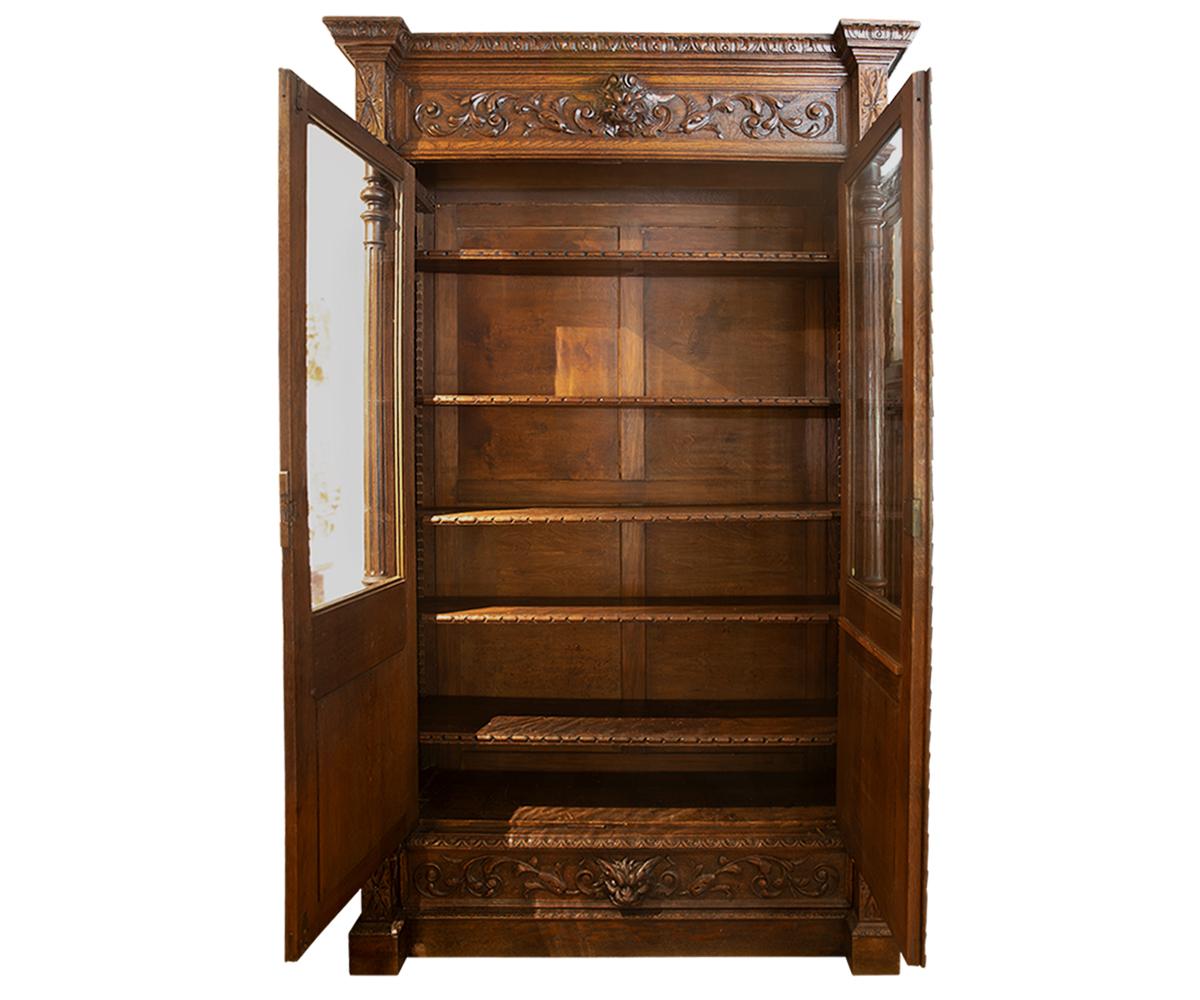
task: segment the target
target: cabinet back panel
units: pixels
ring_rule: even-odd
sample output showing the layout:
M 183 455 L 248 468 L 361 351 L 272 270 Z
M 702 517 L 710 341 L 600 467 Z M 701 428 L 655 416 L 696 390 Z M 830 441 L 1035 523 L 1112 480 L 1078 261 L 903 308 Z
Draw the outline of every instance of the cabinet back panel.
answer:
M 438 628 L 436 642 L 436 682 L 424 693 L 486 697 L 571 698 L 620 698 L 622 694 L 620 625 L 608 623 L 592 623 L 558 627 L 515 625 L 487 627 L 455 626 Z
M 823 502 L 829 500 L 826 464 L 828 417 L 809 410 L 648 409 L 634 432 L 641 438 L 644 461 L 640 475 L 622 475 L 622 437 L 632 433 L 616 408 L 462 407 L 458 411 L 458 481 L 470 481 L 469 490 L 454 484 L 456 502 L 510 504 L 561 503 L 636 503 L 645 500 L 662 503 L 781 502 Z M 548 484 L 531 490 L 515 485 L 489 492 L 486 480 Z M 761 490 L 756 483 L 772 484 Z
M 836 664 L 831 626 L 816 624 L 706 623 L 623 626 L 610 623 L 592 623 L 551 627 L 527 625 L 439 627 L 428 649 L 422 689 L 427 694 L 514 698 L 622 698 L 662 700 L 773 699 L 833 699 L 836 695 Z
M 793 225 L 782 224 L 778 215 L 755 226 L 739 225 L 717 225 L 710 219 L 703 225 L 643 226 L 642 230 L 643 248 L 649 250 L 822 250 L 831 243 L 830 221 L 814 210 L 794 209 L 787 213 L 794 221 Z
M 460 213 L 457 234 L 458 247 L 465 249 L 506 249 L 618 250 L 618 227 L 614 224 L 586 226 L 562 226 L 494 224 L 464 225 L 462 221 L 464 213 Z
M 833 627 L 818 625 L 705 623 L 682 628 L 665 625 L 646 626 L 646 697 L 653 699 L 788 699 L 799 698 L 830 699 L 836 697 L 836 668 Z
M 834 774 L 835 748 L 823 747 L 800 751 L 672 752 L 644 748 L 624 751 L 600 750 L 529 751 L 446 747 L 433 746 L 422 749 L 422 762 L 424 767 L 488 771 L 565 771 L 624 772 L 632 774 L 676 772 L 682 775 L 693 772 L 767 772 L 796 774 L 799 781 L 826 780 Z
M 735 481 L 750 479 L 793 482 L 805 500 L 825 500 L 826 417 L 803 410 L 657 410 L 647 411 L 645 433 L 645 467 L 648 480 L 682 480 Z
M 440 530 L 425 526 L 426 539 L 432 539 L 436 556 L 437 591 L 442 596 L 539 597 L 580 597 L 613 598 L 621 594 L 620 525 L 608 524 L 551 524 L 505 528 L 455 526 Z
M 828 522 L 763 522 L 712 524 L 648 524 L 645 528 L 645 587 L 649 597 L 685 597 L 790 596 L 819 597 L 834 593 L 837 588 L 836 574 L 829 560 L 830 527 Z
M 459 275 L 458 282 L 458 392 L 484 394 L 614 395 L 618 392 L 617 376 L 618 279 L 614 277 L 501 275 Z
M 465 408 L 458 413 L 459 474 L 461 478 L 475 480 L 610 480 L 619 478 L 619 415 L 613 410 L 560 410 L 516 408 Z
M 792 277 L 725 277 L 705 278 L 650 278 L 645 280 L 644 318 L 646 395 L 655 396 L 820 396 L 837 394 L 826 382 L 824 280 Z

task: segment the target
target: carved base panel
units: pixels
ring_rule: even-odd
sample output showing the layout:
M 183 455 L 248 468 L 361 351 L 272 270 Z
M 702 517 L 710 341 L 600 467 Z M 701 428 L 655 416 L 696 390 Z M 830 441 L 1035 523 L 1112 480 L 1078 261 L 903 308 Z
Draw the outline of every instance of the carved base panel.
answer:
M 446 822 L 418 829 L 408 842 L 403 907 L 410 917 L 462 910 L 555 913 L 564 917 L 627 916 L 697 910 L 846 911 L 851 897 L 850 866 L 835 825 L 825 818 L 809 818 L 782 823 L 696 824 L 668 827 L 645 823 L 587 823 L 591 811 L 603 817 L 605 810 L 579 810 L 578 823 L 550 826 L 471 821 Z

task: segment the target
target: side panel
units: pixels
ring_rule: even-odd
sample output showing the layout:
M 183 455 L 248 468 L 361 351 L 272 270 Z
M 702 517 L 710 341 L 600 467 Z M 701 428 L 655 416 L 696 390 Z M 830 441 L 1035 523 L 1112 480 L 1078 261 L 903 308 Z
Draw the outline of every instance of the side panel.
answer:
M 838 819 L 849 848 L 910 964 L 924 964 L 929 708 L 930 525 L 929 73 L 915 73 L 854 150 L 842 170 L 839 190 L 845 359 L 843 365 L 843 553 L 839 658 Z
M 413 405 L 412 373 L 401 360 L 412 357 L 415 176 L 412 168 L 290 72 L 280 72 L 280 388 L 286 763 L 286 958 L 297 959 L 415 824 L 417 787 L 415 515 L 412 480 L 401 471 L 412 453 Z M 366 276 L 361 291 L 355 285 L 340 306 L 322 301 L 325 312 L 314 318 L 313 267 L 322 238 L 313 221 L 327 209 L 312 169 L 315 144 L 322 144 L 357 168 L 341 220 L 350 228 L 353 270 Z M 336 582 L 312 550 L 338 503 L 310 523 L 310 490 L 309 475 L 318 449 L 352 471 L 341 485 L 360 498 L 362 512 L 342 514 L 341 534 L 351 536 L 356 554 Z M 313 388 L 329 378 L 313 345 L 320 337 L 349 344 L 358 363 L 341 366 L 351 406 L 313 407 Z

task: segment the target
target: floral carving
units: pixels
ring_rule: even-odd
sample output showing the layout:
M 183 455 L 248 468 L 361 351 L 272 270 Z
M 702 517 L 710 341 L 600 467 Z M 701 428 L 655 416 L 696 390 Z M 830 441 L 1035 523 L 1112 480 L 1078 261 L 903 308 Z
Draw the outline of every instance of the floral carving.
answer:
M 471 896 L 479 899 L 526 898 L 547 895 L 563 899 L 585 898 L 605 901 L 621 909 L 635 908 L 648 900 L 716 897 L 773 900 L 783 897 L 818 899 L 835 895 L 842 881 L 838 865 L 815 857 L 791 859 L 756 854 L 733 858 L 719 856 L 712 861 L 699 860 L 681 866 L 666 855 L 603 857 L 593 855 L 541 863 L 537 856 L 484 855 L 462 860 L 446 857 L 414 866 L 413 887 L 421 897 L 436 898 Z
M 432 137 L 471 136 L 494 138 L 514 133 L 523 138 L 542 131 L 556 135 L 610 138 L 649 138 L 667 135 L 689 135 L 708 132 L 723 140 L 738 133 L 753 139 L 794 136 L 813 140 L 830 132 L 834 124 L 833 100 L 827 95 L 802 95 L 780 96 L 746 93 L 723 96 L 696 96 L 654 93 L 636 74 L 624 73 L 610 75 L 595 96 L 529 94 L 521 95 L 504 91 L 486 91 L 447 101 L 448 107 L 436 100 L 423 101 L 413 115 L 419 131 Z
M 863 135 L 886 108 L 887 98 L 888 72 L 886 68 L 875 66 L 864 66 L 859 69 L 858 79 L 860 135 Z
M 399 884 L 398 873 L 399 863 L 397 855 L 390 855 L 380 866 L 367 881 L 362 890 L 362 912 L 365 918 L 382 920 L 391 918 L 399 902 L 398 897 Z
M 356 116 L 358 123 L 374 135 L 381 138 L 384 134 L 384 124 L 386 119 L 384 103 L 383 67 L 379 64 L 361 63 L 354 65 L 357 81 L 356 96 L 357 112 Z

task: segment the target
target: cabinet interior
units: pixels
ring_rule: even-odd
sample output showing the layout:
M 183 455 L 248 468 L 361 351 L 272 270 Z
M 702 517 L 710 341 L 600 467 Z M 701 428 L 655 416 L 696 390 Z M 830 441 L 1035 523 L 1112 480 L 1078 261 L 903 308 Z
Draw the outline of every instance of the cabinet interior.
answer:
M 833 813 L 836 736 L 840 466 L 836 163 L 455 161 L 420 163 L 417 178 L 434 195 L 435 211 L 418 216 L 415 364 L 417 526 L 420 830 L 471 822 L 737 824 L 781 826 Z

